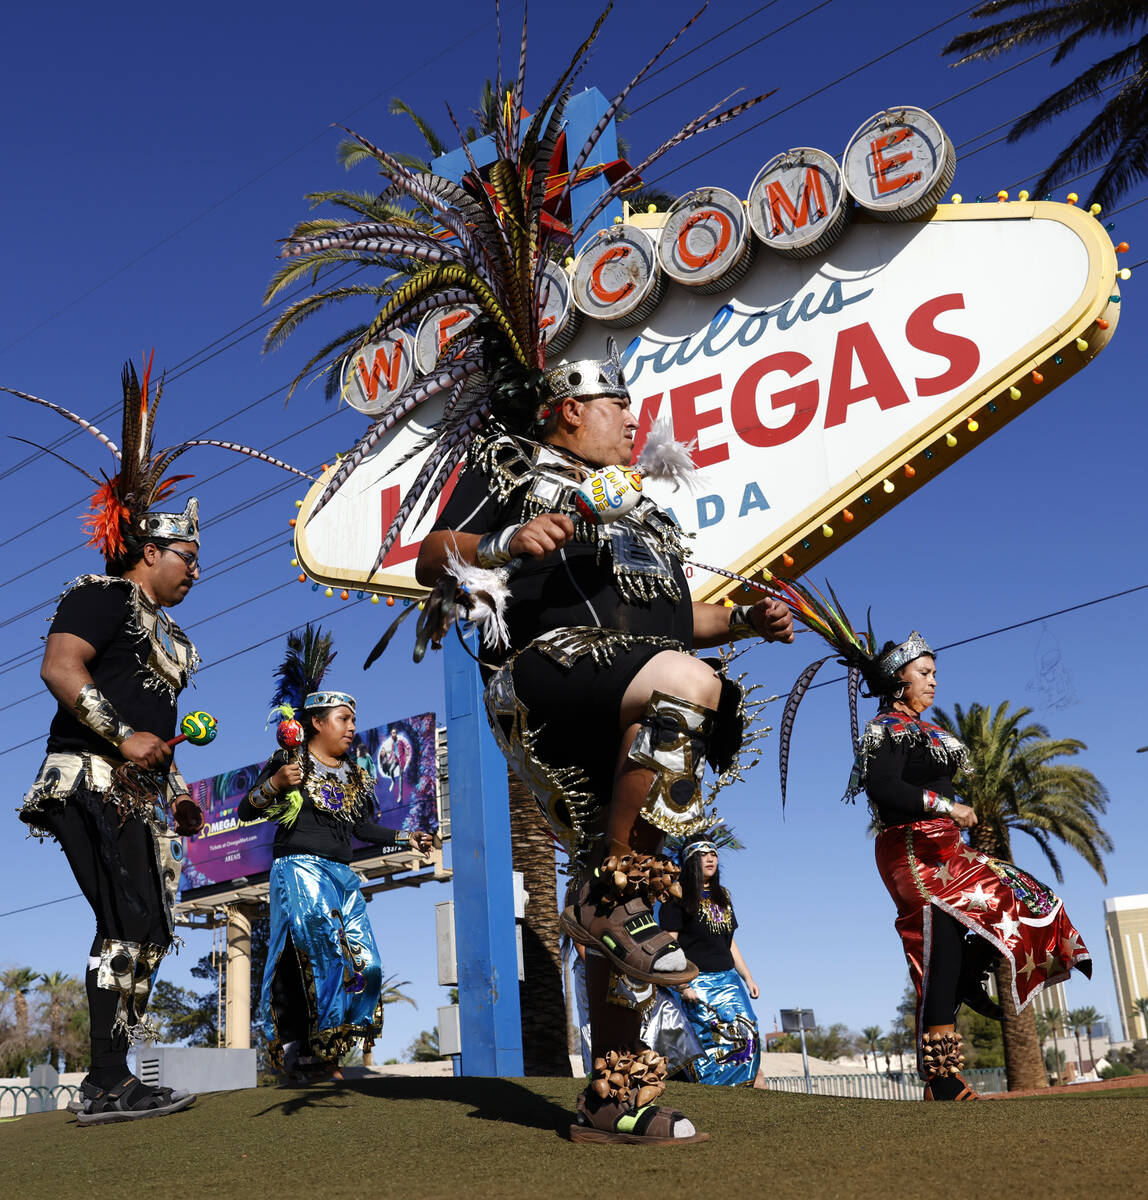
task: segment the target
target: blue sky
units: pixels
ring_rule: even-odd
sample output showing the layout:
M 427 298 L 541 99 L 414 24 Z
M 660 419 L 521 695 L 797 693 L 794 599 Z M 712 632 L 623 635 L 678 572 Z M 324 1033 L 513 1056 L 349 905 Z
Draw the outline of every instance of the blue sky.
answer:
M 163 10 L 135 3 L 20 8 L 7 16 L 3 54 L 4 227 L 8 229 L 0 288 L 0 381 L 95 416 L 119 405 L 119 366 L 153 346 L 170 375 L 159 426 L 162 442 L 203 435 L 248 442 L 310 469 L 356 439 L 361 418 L 325 406 L 318 389 L 298 392 L 284 408 L 283 388 L 320 340 L 360 315 L 349 311 L 299 332 L 283 351 L 262 357 L 262 292 L 276 264 L 277 243 L 306 212 L 305 191 L 375 184 L 368 167 L 347 177 L 334 158 L 342 122 L 389 149 L 421 150 L 414 127 L 386 110 L 397 94 L 450 137 L 444 101 L 463 115 L 494 68 L 494 8 L 446 0 L 428 21 L 415 5 L 334 18 L 290 1 Z M 1134 272 L 1113 343 L 1093 364 L 827 560 L 823 567 L 855 610 L 870 603 L 879 635 L 902 637 L 914 626 L 942 645 L 1148 583 L 1139 525 L 1145 424 L 1138 279 Z M 964 23 L 959 18 L 890 55 L 886 53 L 962 9 L 832 1 L 818 5 L 715 4 L 631 102 L 626 134 L 638 157 L 684 121 L 736 89 L 779 91 L 733 129 L 693 141 L 657 166 L 650 179 L 678 193 L 709 182 L 743 195 L 763 162 L 788 146 L 814 145 L 839 155 L 856 126 L 877 109 L 910 102 L 934 112 L 958 147 L 957 189 L 968 199 L 1026 186 L 1077 124 L 1081 108 L 1039 137 L 1009 147 L 999 128 L 1068 76 L 1043 56 L 991 79 L 1026 56 L 952 70 L 938 50 Z M 779 1007 L 812 1006 L 823 1023 L 888 1024 L 906 980 L 890 902 L 874 870 L 864 811 L 839 804 L 850 764 L 844 687 L 823 687 L 806 698 L 795 735 L 786 814 L 780 812 L 774 746 L 747 782 L 727 794 L 722 811 L 750 848 L 724 863 L 740 918 L 739 944 L 763 991 L 758 1008 L 767 1027 Z M 271 469 L 208 450 L 189 458 L 206 520 L 203 579 L 177 613 L 209 664 L 188 700 L 217 714 L 222 732 L 213 746 L 180 756 L 188 779 L 240 765 L 270 752 L 262 718 L 284 631 L 310 618 L 330 622 L 340 654 L 332 680 L 358 694 L 365 725 L 442 706 L 438 662 L 409 663 L 409 636 L 389 652 L 386 670 L 358 671 L 390 609 L 327 600 L 294 581 L 288 523 L 301 490 Z M 1061 894 L 1096 959 L 1095 981 L 1069 984 L 1069 1002 L 1117 1015 L 1103 928 L 1103 897 L 1148 892 L 1142 807 L 1148 731 L 1142 712 L 1145 591 L 960 647 L 940 658 L 941 703 L 1030 704 L 1052 732 L 1088 743 L 1080 758 L 1110 790 L 1108 883 L 1066 850 Z M 36 647 L 65 580 L 100 565 L 79 534 L 84 482 L 65 466 L 5 439 L 0 445 L 3 574 L 0 578 L 1 753 L 11 810 L 35 773 L 53 705 L 38 683 Z M 0 849 L 1 964 L 79 971 L 91 921 L 81 899 L 12 914 L 77 891 L 59 851 L 27 841 L 13 815 Z M 447 887 L 384 894 L 370 906 L 386 969 L 409 981 L 420 1008 L 391 1008 L 380 1056 L 397 1055 L 445 999 L 435 980 L 433 907 Z M 612 94 L 692 9 L 669 0 L 658 6 L 621 2 L 583 79 Z M 536 103 L 597 9 L 537 5 L 532 9 L 527 106 Z M 770 690 L 784 693 L 814 652 L 802 638 L 796 648 L 761 647 L 742 661 Z M 3 396 L 6 431 L 46 443 L 68 432 L 60 419 Z M 1135 267 L 1147 242 L 1143 182 L 1110 215 Z M 82 433 L 61 448 L 88 467 L 105 466 L 106 451 Z M 199 933 L 164 973 L 178 984 L 211 940 Z M 1021 863 L 1053 882 L 1037 847 L 1020 837 L 1013 850 Z M 510 6 L 507 41 L 517 46 L 518 6 Z M 1087 198 L 1087 179 L 1057 189 Z M 1066 67 L 1100 56 L 1087 46 Z

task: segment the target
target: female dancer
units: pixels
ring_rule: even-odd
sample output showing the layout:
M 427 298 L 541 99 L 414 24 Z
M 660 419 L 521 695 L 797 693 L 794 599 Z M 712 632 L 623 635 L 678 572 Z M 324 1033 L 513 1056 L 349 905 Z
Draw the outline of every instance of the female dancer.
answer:
M 352 837 L 375 843 L 384 853 L 409 845 L 424 853 L 432 847 L 431 835 L 421 831 L 399 832 L 373 822 L 373 779 L 350 755 L 355 732 L 355 699 L 346 693 L 318 690 L 318 682 L 331 660 L 330 637 L 308 627 L 302 638 L 292 634 L 275 702 L 281 711 L 305 684 L 309 689 L 300 702 L 302 750 L 278 749 L 239 806 L 239 820 L 274 819 L 277 823 L 270 880 L 271 932 L 262 990 L 262 1012 L 271 1060 L 292 1079 L 341 1078 L 339 1059 L 358 1039 L 376 1038 L 381 1030 L 381 963 L 357 873 L 351 869 Z
M 685 1013 L 705 1052 L 684 1067 L 686 1075 L 697 1083 L 756 1086 L 760 1064 L 760 1042 L 757 1019 L 751 1002 L 760 992 L 740 953 L 733 936 L 738 924 L 728 890 L 721 884 L 717 845 L 706 837 L 688 841 L 682 850 L 681 900 L 665 900 L 659 908 L 659 923 L 663 928 L 674 932 L 688 959 L 696 964 L 700 974 L 681 991 Z
M 963 1042 L 954 1022 L 961 1003 L 999 1019 L 1000 1014 L 980 985 L 984 975 L 1000 959 L 1007 965 L 1013 1004 L 1018 1012 L 1041 990 L 1067 979 L 1074 967 L 1090 978 L 1092 958 L 1058 898 L 1047 886 L 1011 863 L 998 860 L 965 844 L 960 831 L 976 827 L 976 812 L 958 799 L 952 780 L 969 767 L 966 746 L 947 731 L 921 718 L 934 701 L 937 685 L 935 654 L 917 631 L 901 644 L 886 643 L 878 653 L 872 632 L 856 634 L 839 606 L 803 590 L 805 600 L 819 621 L 808 621 L 843 657 L 850 670 L 850 701 L 855 719 L 856 678 L 862 677 L 880 707 L 859 740 L 847 797 L 866 791 L 878 832 L 875 849 L 878 871 L 897 907 L 896 923 L 917 997 L 918 1066 L 928 1100 L 966 1100 L 979 1098 L 961 1074 Z M 782 722 L 783 793 L 789 733 L 797 705 L 823 660 L 804 671 L 788 700 Z

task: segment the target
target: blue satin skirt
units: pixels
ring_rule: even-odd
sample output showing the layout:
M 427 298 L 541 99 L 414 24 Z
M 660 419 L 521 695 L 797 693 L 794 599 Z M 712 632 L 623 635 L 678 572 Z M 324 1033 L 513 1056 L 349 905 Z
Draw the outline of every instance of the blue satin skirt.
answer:
M 734 969 L 726 971 L 700 974 L 689 985 L 698 995 L 700 1003 L 681 1002 L 681 1006 L 704 1050 L 703 1054 L 693 1059 L 685 1068 L 686 1074 L 696 1082 L 725 1086 L 752 1085 L 759 1068 L 761 1050 L 757 1019 L 745 983 Z
M 381 960 L 369 921 L 358 876 L 349 866 L 315 855 L 293 855 L 275 860 L 269 877 L 270 938 L 261 996 L 263 1027 L 269 1042 L 272 1062 L 279 1063 L 282 1050 L 279 1023 L 285 1019 L 273 999 L 273 982 L 286 954 L 295 954 L 308 1013 L 291 1013 L 293 1027 L 306 1026 L 308 1044 L 300 1052 L 334 1063 L 360 1039 L 377 1037 L 381 1030 Z

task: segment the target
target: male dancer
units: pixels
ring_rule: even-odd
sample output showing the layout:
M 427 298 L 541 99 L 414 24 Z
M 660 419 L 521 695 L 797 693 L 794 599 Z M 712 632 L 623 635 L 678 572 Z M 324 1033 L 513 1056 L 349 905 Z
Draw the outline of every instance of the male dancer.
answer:
M 193 497 L 182 514 L 149 511 L 140 528 L 128 531 L 126 552 L 107 564 L 107 575 L 82 575 L 63 593 L 47 638 L 40 676 L 59 704 L 47 741 L 47 756 L 19 814 L 34 831 L 57 839 L 97 920 L 86 976 L 91 1028 L 91 1069 L 82 1084 L 83 1109 L 76 1118 L 81 1125 L 165 1115 L 191 1105 L 196 1097 L 144 1086 L 127 1068 L 129 1040 L 149 1032 L 144 1015 L 154 975 L 172 943 L 171 907 L 177 898 L 180 853 L 164 820 L 156 815 L 156 792 L 159 787 L 176 821 L 176 834 L 194 834 L 203 820 L 173 762 L 168 740 L 175 734 L 176 699 L 199 664 L 195 647 L 164 610 L 182 602 L 200 573 L 197 503 Z
M 579 484 L 596 468 L 631 462 L 636 424 L 617 354 L 605 361 L 585 360 L 552 368 L 544 375 L 549 398 L 536 413 L 536 441 L 500 432 L 481 437 L 435 529 L 422 543 L 417 569 L 419 582 L 430 585 L 451 568 L 450 558 L 488 569 L 525 555 L 529 561 L 512 576 L 506 613 L 510 652 L 487 674 L 487 711 L 500 746 L 571 853 L 573 877 L 562 919 L 563 930 L 589 949 L 587 971 L 595 1068 L 570 1135 L 578 1141 L 658 1142 L 705 1139 L 681 1113 L 651 1104 L 663 1090 L 664 1062 L 639 1043 L 639 1014 L 608 1001 L 611 969 L 638 981 L 680 986 L 698 973 L 669 934 L 653 921 L 651 906 L 672 888 L 677 868 L 659 856 L 665 833 L 686 836 L 709 825 L 700 785 L 707 758 L 720 772 L 732 767 L 743 732 L 741 693 L 714 665 L 687 652 L 750 636 L 793 642 L 789 609 L 774 598 L 738 608 L 691 603 L 683 569 L 683 536 L 671 516 L 646 497 L 622 519 L 605 526 L 587 523 L 574 502 Z
M 2 389 L 58 412 L 96 435 L 118 459 L 116 473 L 98 483 L 86 520 L 93 544 L 102 550 L 107 573 L 79 576 L 62 595 L 47 638 L 40 676 L 59 704 L 47 741 L 47 755 L 19 813 L 34 835 L 56 838 L 97 921 L 85 976 L 91 1022 L 91 1068 L 83 1083 L 78 1123 L 88 1125 L 166 1115 L 190 1106 L 196 1096 L 143 1085 L 126 1067 L 129 1043 L 153 1033 L 145 1012 L 155 972 L 173 942 L 172 908 L 177 900 L 182 854 L 178 836 L 197 833 L 204 820 L 171 759 L 177 698 L 200 664 L 194 645 L 164 610 L 181 603 L 200 574 L 198 502 L 192 497 L 182 512 L 162 511 L 176 478 L 161 478 L 176 458 L 192 445 L 221 445 L 303 475 L 284 462 L 232 443 L 186 442 L 156 451 L 153 438 L 162 382 L 151 392 L 149 360 L 140 381 L 131 362 L 123 370 L 123 430 L 119 448 L 74 412 L 14 389 Z

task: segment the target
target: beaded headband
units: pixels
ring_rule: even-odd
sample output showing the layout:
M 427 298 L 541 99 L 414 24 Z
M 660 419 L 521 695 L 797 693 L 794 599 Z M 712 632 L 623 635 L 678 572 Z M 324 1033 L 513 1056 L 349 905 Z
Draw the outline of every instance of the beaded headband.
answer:
M 683 853 L 683 863 L 696 854 L 703 853 L 718 853 L 718 848 L 714 842 L 702 840 L 694 842 L 687 846 Z

